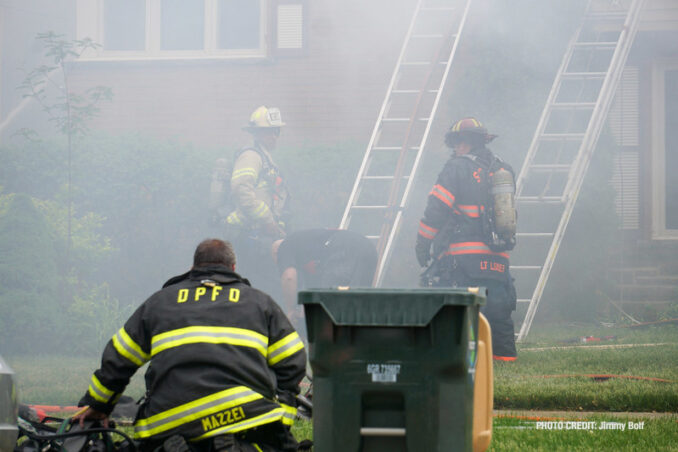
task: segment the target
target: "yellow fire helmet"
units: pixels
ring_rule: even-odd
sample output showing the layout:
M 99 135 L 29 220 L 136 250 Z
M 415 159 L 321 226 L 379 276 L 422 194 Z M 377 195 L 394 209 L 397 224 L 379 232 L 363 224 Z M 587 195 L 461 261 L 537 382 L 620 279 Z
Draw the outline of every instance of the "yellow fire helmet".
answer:
M 249 122 L 247 126 L 243 127 L 243 130 L 250 131 L 255 131 L 256 129 L 267 128 L 278 128 L 285 125 L 281 118 L 281 114 L 279 108 L 272 107 L 260 106 L 251 114 Z

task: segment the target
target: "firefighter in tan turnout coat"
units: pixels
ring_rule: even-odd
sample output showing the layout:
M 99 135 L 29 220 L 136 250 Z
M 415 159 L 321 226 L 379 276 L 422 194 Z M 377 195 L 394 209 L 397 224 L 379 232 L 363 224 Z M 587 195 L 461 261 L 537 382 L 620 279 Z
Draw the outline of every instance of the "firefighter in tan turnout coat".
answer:
M 271 155 L 276 147 L 281 128 L 286 124 L 282 121 L 279 109 L 272 107 L 261 106 L 252 113 L 248 125 L 242 128 L 253 136 L 253 145 L 245 147 L 236 152 L 234 156 L 230 182 L 230 200 L 232 209 L 225 219 L 226 235 L 233 243 L 239 258 L 239 266 L 258 287 L 277 298 L 279 288 L 269 281 L 275 280 L 276 273 L 270 254 L 270 247 L 273 241 L 286 237 L 286 215 L 289 196 L 283 177 Z

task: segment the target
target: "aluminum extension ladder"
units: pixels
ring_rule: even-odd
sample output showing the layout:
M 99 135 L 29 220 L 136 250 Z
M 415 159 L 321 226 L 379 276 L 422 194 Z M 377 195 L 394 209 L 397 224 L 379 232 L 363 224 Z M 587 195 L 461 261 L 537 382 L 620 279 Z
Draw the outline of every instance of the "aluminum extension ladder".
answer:
M 599 136 L 611 104 L 637 30 L 644 0 L 590 0 L 581 25 L 569 45 L 556 76 L 526 157 L 517 179 L 516 200 L 519 216 L 518 245 L 512 255 L 511 269 L 516 280 L 519 306 L 529 302 L 517 338 L 520 342 L 527 336 L 567 226 Z
M 373 285 L 380 286 L 407 199 L 448 74 L 452 63 L 468 12 L 471 0 L 419 0 L 417 4 L 389 85 L 361 165 L 340 224 L 340 228 L 354 230 L 363 234 L 375 242 L 379 257 Z

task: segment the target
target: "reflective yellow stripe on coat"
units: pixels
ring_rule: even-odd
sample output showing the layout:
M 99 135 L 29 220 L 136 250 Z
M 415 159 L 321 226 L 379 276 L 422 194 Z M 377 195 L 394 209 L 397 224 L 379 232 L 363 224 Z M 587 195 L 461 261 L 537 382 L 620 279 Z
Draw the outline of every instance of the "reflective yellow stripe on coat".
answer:
M 262 399 L 262 395 L 244 386 L 238 386 L 196 400 L 157 414 L 145 419 L 140 419 L 136 422 L 134 437 L 140 439 L 147 438 L 161 433 L 185 424 L 255 400 Z M 241 430 L 249 427 L 239 427 L 250 422 L 253 418 L 227 426 L 231 428 Z M 203 436 L 210 436 L 218 430 L 212 430 Z M 279 407 L 271 411 L 282 411 Z M 278 413 L 277 420 L 283 415 Z
M 92 375 L 91 382 L 88 389 L 88 393 L 96 400 L 102 403 L 108 403 L 114 394 L 114 392 L 103 385 L 98 379 L 96 375 Z
M 304 345 L 297 333 L 298 332 L 294 332 L 268 347 L 267 356 L 269 366 L 272 366 L 290 356 L 291 356 L 300 350 L 304 348 Z
M 195 326 L 177 329 L 159 334 L 153 337 L 151 343 L 151 355 L 153 356 L 167 349 L 189 344 L 203 343 L 220 344 L 225 344 L 255 348 L 260 353 L 267 358 L 268 337 L 251 330 L 239 328 L 225 327 Z
M 141 366 L 150 360 L 150 355 L 142 350 L 141 346 L 132 340 L 123 327 L 113 336 L 112 341 L 114 347 L 119 354 L 140 367 Z

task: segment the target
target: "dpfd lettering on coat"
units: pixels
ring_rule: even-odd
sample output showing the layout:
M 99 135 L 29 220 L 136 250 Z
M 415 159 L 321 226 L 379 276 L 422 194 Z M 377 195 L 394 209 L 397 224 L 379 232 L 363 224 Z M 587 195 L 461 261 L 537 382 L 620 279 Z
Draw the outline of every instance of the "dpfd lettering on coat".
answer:
M 245 415 L 242 407 L 235 407 L 228 410 L 223 411 L 204 418 L 201 421 L 203 429 L 206 432 L 222 426 L 229 425 L 244 419 Z
M 198 287 L 194 289 L 182 289 L 177 292 L 177 303 L 184 303 L 190 299 L 196 302 L 209 298 L 210 301 L 216 301 L 224 287 L 221 286 L 214 286 L 209 290 L 205 287 Z M 240 300 L 240 290 L 236 288 L 232 288 L 228 290 L 228 295 L 227 297 L 228 301 L 235 303 Z

